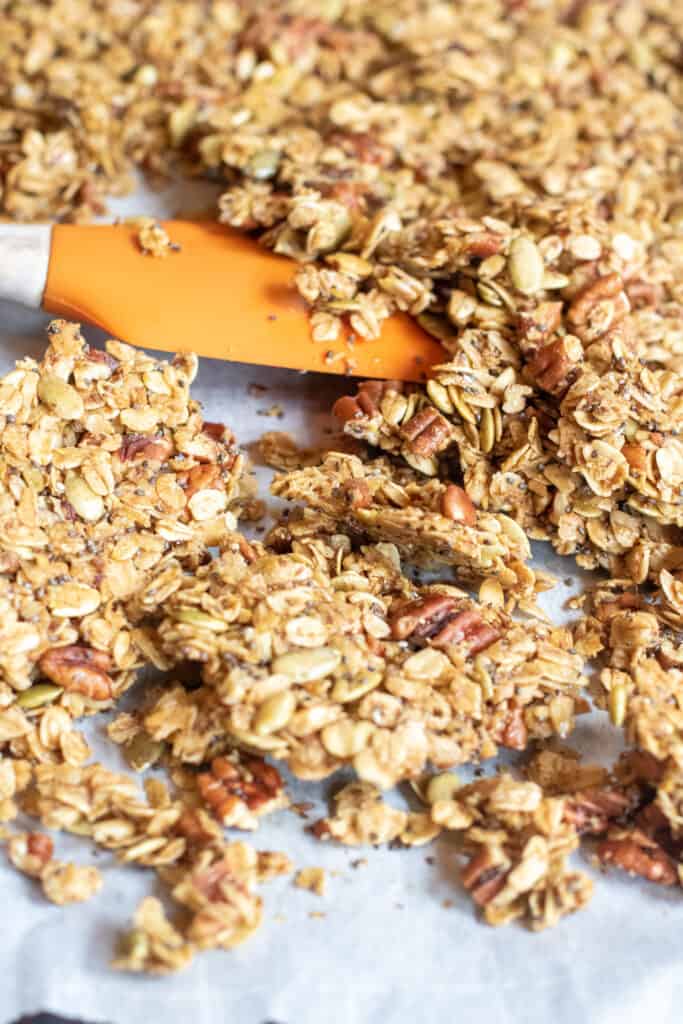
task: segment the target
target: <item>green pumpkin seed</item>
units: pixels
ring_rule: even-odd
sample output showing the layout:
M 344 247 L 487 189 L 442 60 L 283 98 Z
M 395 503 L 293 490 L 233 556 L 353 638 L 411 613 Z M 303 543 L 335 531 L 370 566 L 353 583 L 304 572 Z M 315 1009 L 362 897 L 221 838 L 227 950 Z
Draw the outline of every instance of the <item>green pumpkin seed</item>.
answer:
M 63 692 L 63 688 L 52 684 L 46 684 L 42 683 L 35 685 L 20 693 L 16 701 L 19 706 L 26 710 L 32 710 L 52 702 Z

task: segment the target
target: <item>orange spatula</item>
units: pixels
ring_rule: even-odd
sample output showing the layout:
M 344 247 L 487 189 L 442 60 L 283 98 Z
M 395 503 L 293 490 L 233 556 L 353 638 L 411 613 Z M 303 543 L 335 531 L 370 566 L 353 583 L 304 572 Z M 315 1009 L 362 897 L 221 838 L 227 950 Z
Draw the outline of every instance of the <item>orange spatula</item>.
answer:
M 0 295 L 72 319 L 89 322 L 134 345 L 177 352 L 192 351 L 206 357 L 303 370 L 409 380 L 422 380 L 430 366 L 444 359 L 443 348 L 406 316 L 396 315 L 386 322 L 379 340 L 356 342 L 351 350 L 344 341 L 319 343 L 312 340 L 305 304 L 292 286 L 294 263 L 269 252 L 247 237 L 214 223 L 174 221 L 163 224 L 180 249 L 163 260 L 143 255 L 136 243 L 134 229 L 125 225 L 0 225 Z

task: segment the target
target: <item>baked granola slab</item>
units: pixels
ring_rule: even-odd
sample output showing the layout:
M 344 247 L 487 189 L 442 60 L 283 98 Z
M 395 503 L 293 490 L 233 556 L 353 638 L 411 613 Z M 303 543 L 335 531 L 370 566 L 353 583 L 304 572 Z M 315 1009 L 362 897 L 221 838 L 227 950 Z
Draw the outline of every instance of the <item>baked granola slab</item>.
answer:
M 89 348 L 77 325 L 55 320 L 48 328 L 49 345 L 41 362 L 25 359 L 0 381 L 0 608 L 0 677 L 5 715 L 35 709 L 63 694 L 72 709 L 109 701 L 131 682 L 133 670 L 155 657 L 153 640 L 136 624 L 143 614 L 149 615 L 180 580 L 183 570 L 194 568 L 206 558 L 208 545 L 218 543 L 235 525 L 243 460 L 229 431 L 220 424 L 206 424 L 189 390 L 198 364 L 193 356 L 177 356 L 170 362 L 158 361 L 120 342 L 109 341 L 104 351 Z
M 396 549 L 386 543 L 354 553 L 345 537 L 307 543 L 318 555 L 265 553 L 249 561 L 232 552 L 195 572 L 166 602 L 158 636 L 168 657 L 201 662 L 205 688 L 178 697 L 180 704 L 204 705 L 219 716 L 228 735 L 245 748 L 285 759 L 294 773 L 306 779 L 324 778 L 343 764 L 352 763 L 360 778 L 386 787 L 421 773 L 427 761 L 443 766 L 492 756 L 501 745 L 522 750 L 532 738 L 569 733 L 582 684 L 581 659 L 571 652 L 570 633 L 537 621 L 515 624 L 503 610 L 474 602 L 455 587 L 443 584 L 418 587 L 401 574 Z

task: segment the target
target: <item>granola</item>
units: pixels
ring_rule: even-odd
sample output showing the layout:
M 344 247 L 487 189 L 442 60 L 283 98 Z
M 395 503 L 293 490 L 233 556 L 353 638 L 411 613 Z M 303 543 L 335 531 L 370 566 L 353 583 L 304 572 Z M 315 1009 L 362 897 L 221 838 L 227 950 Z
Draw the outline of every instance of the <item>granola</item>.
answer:
M 405 562 L 426 567 L 453 566 L 461 580 L 477 581 L 485 577 L 496 577 L 504 588 L 534 595 L 534 572 L 525 564 L 531 555 L 528 539 L 510 517 L 477 511 L 462 487 L 432 479 L 425 482 L 413 470 L 396 468 L 384 458 L 363 463 L 358 457 L 335 452 L 327 455 L 320 465 L 276 476 L 271 487 L 273 494 L 291 501 L 301 502 L 331 518 L 334 531 L 369 541 L 394 543 Z
M 502 609 L 472 601 L 461 590 L 445 584 L 417 586 L 400 573 L 395 547 L 385 543 L 355 554 L 346 537 L 337 537 L 337 547 L 311 541 L 293 554 L 264 554 L 250 562 L 231 552 L 185 578 L 185 585 L 168 598 L 158 634 L 166 657 L 201 662 L 204 688 L 164 695 L 164 722 L 181 724 L 193 707 L 245 749 L 285 759 L 293 772 L 303 778 L 319 779 L 350 762 L 361 779 L 386 787 L 419 774 L 428 760 L 441 767 L 494 755 L 500 745 L 522 750 L 531 739 L 569 733 L 582 684 L 581 659 L 571 651 L 570 632 L 537 621 L 515 624 Z M 209 738 L 196 757 L 205 757 Z
M 105 352 L 89 348 L 76 325 L 54 320 L 48 329 L 49 346 L 41 363 L 25 358 L 0 383 L 1 446 L 0 557 L 2 561 L 0 649 L 0 676 L 7 693 L 0 728 L 3 741 L 24 735 L 32 728 L 25 711 L 36 711 L 58 699 L 75 711 L 109 702 L 131 683 L 134 669 L 150 660 L 161 663 L 148 634 L 136 625 L 139 615 L 153 609 L 178 582 L 184 570 L 201 562 L 209 544 L 220 542 L 235 525 L 243 458 L 226 428 L 204 424 L 199 408 L 188 394 L 198 363 L 192 356 L 176 356 L 171 363 L 160 362 L 117 341 L 108 341 Z
M 433 820 L 444 827 L 461 832 L 465 851 L 469 858 L 461 874 L 461 880 L 490 925 L 503 925 L 520 919 L 535 931 L 555 925 L 561 917 L 584 907 L 592 896 L 592 883 L 587 876 L 568 867 L 567 858 L 579 845 L 579 832 L 567 819 L 565 801 L 560 797 L 548 797 L 534 782 L 518 782 L 507 773 L 463 787 L 448 800 L 437 800 L 430 809 Z

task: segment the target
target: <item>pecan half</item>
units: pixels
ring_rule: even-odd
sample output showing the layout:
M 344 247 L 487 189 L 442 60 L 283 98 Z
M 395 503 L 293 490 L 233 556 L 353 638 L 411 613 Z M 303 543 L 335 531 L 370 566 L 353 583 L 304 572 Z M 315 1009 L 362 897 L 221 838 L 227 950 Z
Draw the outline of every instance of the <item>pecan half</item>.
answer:
M 368 380 L 359 384 L 356 396 L 343 396 L 334 403 L 332 410 L 333 415 L 344 423 L 352 419 L 364 416 L 374 416 L 378 411 L 380 401 L 385 394 L 390 391 L 401 393 L 404 385 L 400 382 L 391 380 L 381 381 Z
M 238 822 L 245 811 L 256 812 L 263 809 L 268 803 L 281 795 L 283 788 L 283 782 L 277 770 L 259 758 L 249 758 L 238 764 L 225 757 L 215 757 L 211 763 L 211 771 L 198 774 L 197 781 L 201 796 L 211 808 L 218 819 L 225 825 Z
M 165 461 L 169 458 L 173 451 L 173 444 L 169 439 L 162 437 L 153 437 L 137 434 L 132 434 L 124 436 L 118 455 L 121 461 L 129 461 L 141 457 L 148 460 Z
M 679 880 L 675 863 L 657 843 L 639 830 L 635 829 L 630 832 L 604 841 L 598 845 L 597 855 L 602 864 L 612 864 L 633 875 L 637 875 L 661 885 L 673 885 Z
M 490 850 L 482 849 L 470 859 L 466 866 L 462 869 L 460 877 L 465 888 L 470 894 L 474 902 L 479 906 L 485 906 L 499 893 L 504 886 L 507 873 L 507 868 L 493 860 Z
M 583 287 L 573 299 L 569 307 L 567 317 L 570 323 L 577 327 L 583 326 L 588 322 L 591 312 L 596 305 L 606 299 L 615 299 L 623 290 L 623 283 L 619 273 L 613 273 L 600 277 Z
M 213 439 L 219 441 L 223 440 L 226 432 L 226 428 L 224 424 L 219 422 L 204 421 L 202 428 L 202 432 Z M 232 435 L 230 431 L 229 433 L 232 440 Z
M 498 639 L 499 632 L 484 621 L 476 610 L 466 610 L 458 612 L 455 600 L 443 594 L 434 594 L 403 606 L 389 619 L 393 638 L 399 640 L 410 638 L 419 641 L 429 641 L 432 646 L 444 646 L 462 643 L 467 645 L 469 654 L 475 654 L 483 650 Z
M 451 439 L 451 428 L 447 420 L 433 407 L 427 407 L 419 411 L 407 422 L 401 427 L 401 435 L 408 441 L 410 449 L 414 454 L 424 457 L 431 456 L 447 447 Z
M 454 484 L 449 484 L 446 489 L 441 499 L 441 512 L 445 517 L 468 526 L 474 526 L 476 522 L 476 510 L 471 500 L 464 489 Z
M 109 656 L 104 652 L 80 645 L 68 645 L 49 649 L 43 653 L 38 662 L 38 667 L 43 675 L 69 692 L 76 692 L 95 700 L 107 700 L 113 696 L 113 682 L 108 674 L 111 664 Z

